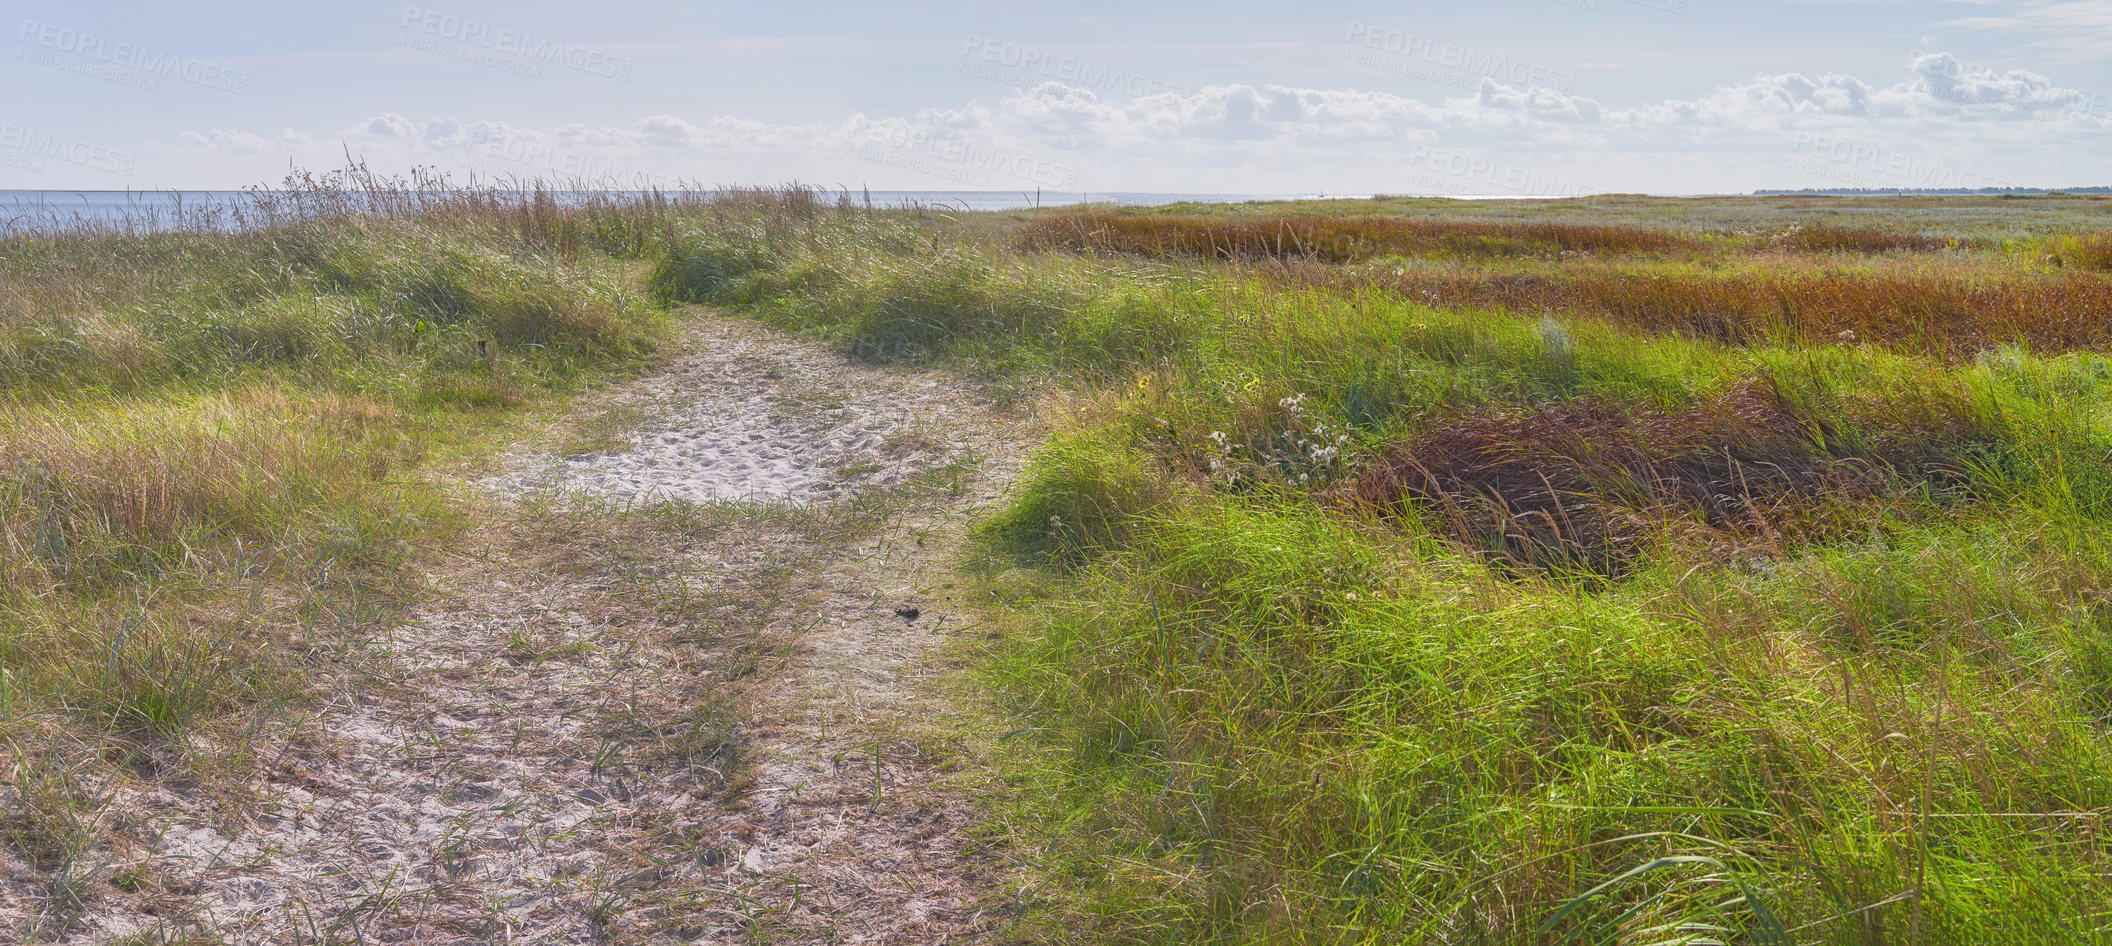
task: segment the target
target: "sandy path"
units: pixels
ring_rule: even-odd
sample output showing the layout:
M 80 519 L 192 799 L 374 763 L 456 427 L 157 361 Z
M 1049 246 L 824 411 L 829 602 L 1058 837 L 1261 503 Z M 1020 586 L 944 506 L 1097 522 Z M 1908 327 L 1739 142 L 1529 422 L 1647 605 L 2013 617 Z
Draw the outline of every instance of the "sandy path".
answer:
M 237 806 L 166 785 L 130 794 L 119 808 L 161 813 L 133 828 L 142 849 L 110 866 L 116 883 L 62 937 L 101 943 L 129 934 L 205 933 L 230 943 L 677 942 L 942 943 L 995 926 L 1005 878 L 995 859 L 973 853 L 963 830 L 971 822 L 938 745 L 952 711 L 920 684 L 940 658 L 948 629 L 962 626 L 948 578 L 967 523 L 1017 475 L 1018 444 L 967 388 L 940 376 L 859 367 L 818 348 L 737 323 L 704 319 L 677 364 L 588 406 L 636 419 L 635 449 L 570 458 L 525 457 L 483 486 L 530 502 L 503 506 L 435 577 L 437 591 L 387 639 L 360 642 L 329 664 L 335 686 L 326 704 L 276 722 L 252 796 Z M 664 498 L 775 500 L 771 506 L 652 506 Z M 608 500 L 648 507 L 619 513 Z

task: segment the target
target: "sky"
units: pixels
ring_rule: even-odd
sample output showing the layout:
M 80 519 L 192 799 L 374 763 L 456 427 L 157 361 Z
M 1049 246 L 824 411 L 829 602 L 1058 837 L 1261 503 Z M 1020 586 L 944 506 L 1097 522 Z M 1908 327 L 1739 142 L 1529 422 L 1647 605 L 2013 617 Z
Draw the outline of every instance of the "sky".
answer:
M 548 180 L 630 187 L 810 184 L 832 189 L 1324 194 L 1570 195 L 1612 192 L 1691 194 L 1808 187 L 2046 187 L 2112 184 L 2112 0 L 1485 0 L 1453 3 L 1039 0 L 909 3 L 677 0 L 165 3 L 10 0 L 0 18 L 0 189 L 223 189 L 279 184 L 292 171 L 328 172 L 355 160 L 380 173 L 432 170 L 455 180 Z

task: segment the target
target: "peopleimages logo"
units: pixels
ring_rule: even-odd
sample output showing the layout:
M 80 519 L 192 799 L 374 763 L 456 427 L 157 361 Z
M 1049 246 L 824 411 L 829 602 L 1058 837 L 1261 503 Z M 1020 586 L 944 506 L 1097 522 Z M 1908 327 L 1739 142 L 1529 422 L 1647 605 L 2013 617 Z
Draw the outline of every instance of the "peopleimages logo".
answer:
M 970 34 L 966 38 L 962 54 L 965 61 L 959 71 L 976 77 L 1027 88 L 1033 84 L 1028 79 L 1055 81 L 1100 92 L 1111 92 L 1136 97 L 1163 94 L 1190 94 L 1193 90 L 1183 85 L 1074 57 L 1052 55 L 1036 47 Z M 1005 76 L 993 67 L 1017 70 L 1021 75 Z
M 1491 78 L 1518 86 L 1552 88 L 1567 94 L 1574 91 L 1576 76 L 1571 73 L 1481 50 L 1435 41 L 1427 37 L 1360 22 L 1351 22 L 1344 42 L 1388 54 L 1411 64 L 1415 61 L 1463 73 Z M 1415 74 L 1413 70 L 1388 66 L 1371 60 L 1368 55 L 1361 63 Z
M 108 148 L 34 130 L 11 123 L 0 123 L 0 149 L 34 157 L 66 162 L 127 177 L 133 172 L 137 156 L 129 151 Z M 10 165 L 40 172 L 44 169 L 39 161 L 34 168 L 19 162 L 9 161 Z
M 632 69 L 632 60 L 579 46 L 533 36 L 519 30 L 505 28 L 439 11 L 407 6 L 403 10 L 401 27 L 441 39 L 502 54 L 527 62 L 557 66 L 592 75 L 628 82 Z M 407 34 L 398 44 L 433 51 L 429 42 L 422 45 Z M 442 52 L 453 57 L 488 65 L 494 64 L 480 57 Z
M 113 41 L 108 37 L 32 19 L 22 19 L 17 41 L 43 49 L 46 54 L 39 56 L 18 49 L 16 56 L 38 64 L 62 68 L 152 90 L 157 86 L 136 81 L 124 81 L 105 70 L 76 68 L 90 62 L 120 67 L 153 77 L 182 81 L 208 88 L 238 94 L 246 93 L 251 78 L 247 72 L 196 59 L 152 51 L 127 41 Z M 71 62 L 55 54 L 62 54 L 85 62 Z
M 993 174 L 1058 190 L 1077 190 L 1080 173 L 1078 169 L 1008 150 L 997 149 L 959 138 L 935 136 L 925 130 L 875 125 L 850 150 L 857 158 L 930 174 L 958 183 L 985 187 Z
M 1407 158 L 1412 173 L 1410 184 L 1438 194 L 1477 193 L 1550 197 L 1579 197 L 1590 193 L 1589 189 L 1567 179 L 1555 177 L 1539 171 L 1505 164 L 1485 155 L 1418 145 L 1410 151 Z
M 1940 160 L 1892 151 L 1865 142 L 1807 132 L 1798 132 L 1789 160 L 1789 167 L 1846 185 L 1869 188 L 1904 187 L 1931 189 L 1962 189 L 2005 188 L 2013 186 L 2006 180 L 1948 164 Z
M 445 44 L 431 37 L 405 34 L 399 38 L 399 44 L 405 47 L 532 78 L 539 78 L 542 74 L 541 67 L 537 64 L 508 55 L 476 47 Z

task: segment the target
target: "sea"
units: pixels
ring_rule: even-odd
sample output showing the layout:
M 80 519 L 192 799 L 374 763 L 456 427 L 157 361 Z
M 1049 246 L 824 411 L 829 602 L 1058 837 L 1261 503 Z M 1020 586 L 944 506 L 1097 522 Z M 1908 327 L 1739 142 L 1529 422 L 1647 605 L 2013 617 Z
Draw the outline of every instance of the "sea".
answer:
M 250 192 L 207 190 L 0 190 L 0 229 L 63 229 L 69 226 L 124 225 L 147 229 L 176 226 L 184 222 L 228 216 L 212 212 L 243 207 L 251 198 Z M 1098 203 L 1132 206 L 1154 206 L 1185 202 L 1215 203 L 1323 198 L 1336 195 L 1287 194 L 983 191 L 881 191 L 829 192 L 829 196 L 886 209 L 914 208 L 966 211 L 1001 211 Z
M 0 190 L 0 231 L 33 229 L 40 230 L 118 226 L 150 230 L 183 226 L 222 225 L 251 198 L 250 192 L 209 190 Z M 1094 203 L 1124 206 L 1160 206 L 1179 203 L 1228 203 L 1330 199 L 1368 199 L 1365 194 L 1089 192 L 1015 191 L 874 191 L 826 192 L 831 196 L 886 209 L 913 208 L 965 211 L 1007 211 Z M 1517 195 L 1440 195 L 1468 199 L 1517 199 Z

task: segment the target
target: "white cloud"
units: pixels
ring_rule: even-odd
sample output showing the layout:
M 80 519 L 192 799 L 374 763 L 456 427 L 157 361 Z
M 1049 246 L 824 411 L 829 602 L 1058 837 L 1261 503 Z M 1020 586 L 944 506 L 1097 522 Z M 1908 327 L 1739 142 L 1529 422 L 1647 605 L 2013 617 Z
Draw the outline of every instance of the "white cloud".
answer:
M 449 117 L 434 119 L 421 130 L 420 137 L 427 146 L 443 148 L 456 146 L 467 140 L 465 125 L 459 120 Z
M 2100 154 L 2112 124 L 2090 96 L 2023 69 L 1998 72 L 1939 53 L 1914 56 L 1909 79 L 1879 86 L 1849 75 L 1766 74 L 1694 97 L 1617 106 L 1539 86 L 1519 89 L 1485 78 L 1474 93 L 1434 103 L 1377 91 L 1227 84 L 1120 100 L 1049 81 L 998 100 L 878 119 L 855 113 L 836 123 L 778 124 L 722 116 L 699 119 L 656 113 L 625 124 L 530 127 L 444 116 L 418 122 L 387 111 L 330 136 L 287 132 L 271 138 L 226 128 L 184 135 L 186 147 L 229 153 L 283 152 L 300 160 L 342 148 L 377 164 L 424 164 L 504 175 L 623 180 L 715 177 L 729 181 L 806 176 L 853 181 L 880 178 L 904 186 L 1056 186 L 1085 177 L 1105 187 L 1146 187 L 1134 169 L 1152 169 L 1163 180 L 1196 180 L 1191 169 L 1245 169 L 1272 180 L 1345 167 L 1384 181 L 1415 147 L 1496 155 L 1520 167 L 1572 154 L 1744 153 L 1758 168 L 1779 167 L 1792 136 L 1850 138 L 1893 150 L 1931 150 L 1961 164 L 1985 159 L 1991 148 L 2046 149 L 2046 142 Z
M 414 137 L 418 130 L 415 124 L 401 115 L 393 112 L 386 112 L 364 121 L 357 129 L 360 133 L 383 137 Z
M 2055 110 L 2089 107 L 2090 97 L 2080 91 L 2058 87 L 2047 77 L 2022 69 L 1998 72 L 1992 68 L 1964 63 L 1949 53 L 1914 56 L 1909 67 L 1925 77 L 1924 82 L 1935 97 L 1950 102 L 1980 105 L 1994 105 L 2033 110 Z
M 1591 99 L 1569 95 L 1547 88 L 1512 89 L 1484 77 L 1478 90 L 1477 104 L 1481 109 L 1491 111 L 1518 111 L 1536 120 L 1569 123 L 1596 123 L 1603 117 L 1598 103 Z
M 636 127 L 645 143 L 660 147 L 679 147 L 693 143 L 703 137 L 703 130 L 673 115 L 661 114 L 645 118 L 637 123 Z M 586 134 L 583 129 L 575 137 Z

